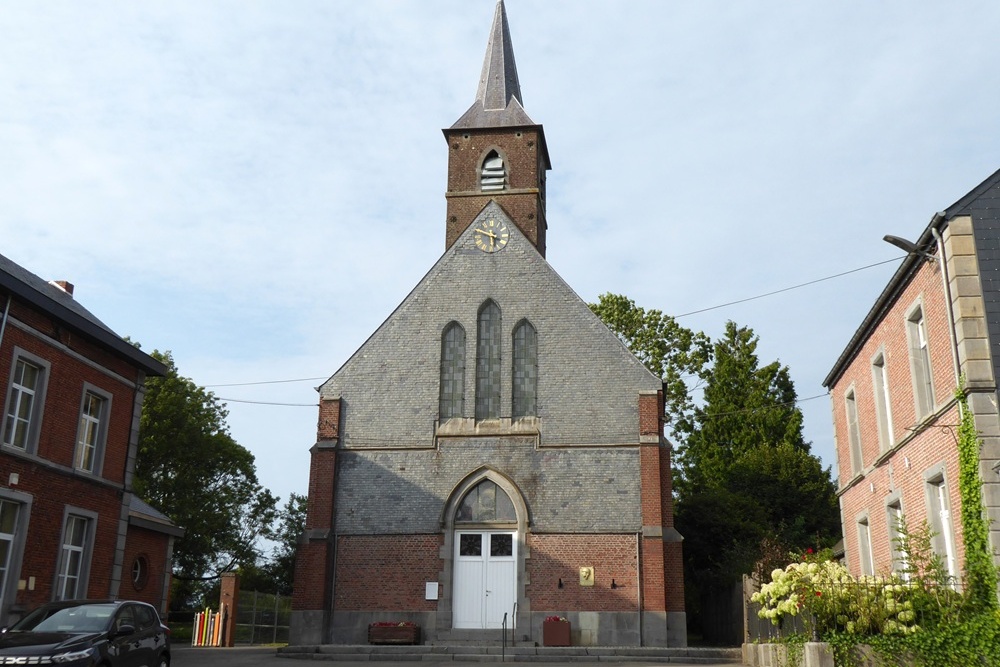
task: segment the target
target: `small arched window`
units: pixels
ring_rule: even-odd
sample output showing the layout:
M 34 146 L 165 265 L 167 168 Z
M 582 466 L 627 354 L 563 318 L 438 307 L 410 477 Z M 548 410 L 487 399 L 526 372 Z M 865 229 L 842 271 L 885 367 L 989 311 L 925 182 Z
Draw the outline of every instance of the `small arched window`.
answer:
M 513 338 L 512 399 L 512 417 L 517 418 L 537 415 L 536 409 L 538 369 L 537 333 L 530 321 L 524 320 L 518 324 L 514 331 Z
M 440 375 L 439 420 L 463 416 L 464 404 L 465 350 L 465 330 L 456 322 L 452 322 L 445 329 L 442 336 Z
M 489 300 L 479 310 L 477 338 L 476 381 L 476 408 L 475 415 L 477 420 L 500 418 L 501 368 L 501 312 L 495 301 Z
M 491 480 L 486 479 L 480 482 L 466 493 L 459 505 L 455 519 L 456 523 L 468 523 L 513 522 L 517 520 L 516 512 L 513 504 L 507 493 Z
M 148 572 L 149 568 L 147 559 L 143 554 L 135 557 L 132 565 L 131 576 L 133 587 L 137 591 L 141 590 L 145 587 L 148 580 Z
M 505 165 L 503 159 L 496 150 L 492 150 L 487 155 L 482 165 L 481 174 L 481 191 L 498 191 L 506 189 L 507 178 Z

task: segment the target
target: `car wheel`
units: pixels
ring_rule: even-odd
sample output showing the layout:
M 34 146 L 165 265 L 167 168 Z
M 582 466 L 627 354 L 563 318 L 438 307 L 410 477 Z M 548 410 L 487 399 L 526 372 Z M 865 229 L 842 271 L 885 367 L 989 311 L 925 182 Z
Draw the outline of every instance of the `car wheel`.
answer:
M 157 663 L 157 667 L 169 667 L 170 662 L 168 654 L 160 655 Z

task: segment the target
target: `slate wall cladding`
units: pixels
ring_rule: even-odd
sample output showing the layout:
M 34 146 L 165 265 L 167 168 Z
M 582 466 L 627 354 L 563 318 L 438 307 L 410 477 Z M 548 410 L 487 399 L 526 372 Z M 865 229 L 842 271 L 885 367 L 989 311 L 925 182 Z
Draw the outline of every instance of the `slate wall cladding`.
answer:
M 465 418 L 474 417 L 476 324 L 479 305 L 491 297 L 502 310 L 503 348 L 502 417 L 510 418 L 512 330 L 523 317 L 529 319 L 538 331 L 538 411 L 541 445 L 633 444 L 638 441 L 638 392 L 659 390 L 662 384 L 614 336 L 511 223 L 511 239 L 506 248 L 494 254 L 483 253 L 473 246 L 471 228 L 449 249 L 393 313 L 366 342 L 320 389 L 322 398 L 342 397 L 341 444 L 345 447 L 433 447 L 438 405 L 440 341 L 443 328 L 454 319 L 466 329 Z M 510 219 L 492 202 L 477 219 L 492 215 Z
M 512 479 L 524 495 L 530 513 L 531 529 L 535 533 L 558 532 L 620 533 L 641 531 L 638 447 L 536 449 L 528 438 L 455 438 L 443 442 L 439 451 L 341 451 L 336 500 L 338 534 L 391 534 L 440 533 L 444 506 L 453 490 L 463 479 L 486 462 Z

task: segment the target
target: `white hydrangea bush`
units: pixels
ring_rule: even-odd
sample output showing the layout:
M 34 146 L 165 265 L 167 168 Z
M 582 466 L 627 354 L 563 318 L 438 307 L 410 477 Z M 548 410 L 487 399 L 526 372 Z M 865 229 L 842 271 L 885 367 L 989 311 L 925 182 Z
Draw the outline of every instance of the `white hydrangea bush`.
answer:
M 775 569 L 771 574 L 771 580 L 750 598 L 761 606 L 759 617 L 768 619 L 775 625 L 780 625 L 783 618 L 800 615 L 820 633 L 837 629 L 853 634 L 881 633 L 897 635 L 914 633 L 919 629 L 912 599 L 914 587 L 897 576 L 853 578 L 840 563 L 828 561 L 793 563 L 782 569 Z

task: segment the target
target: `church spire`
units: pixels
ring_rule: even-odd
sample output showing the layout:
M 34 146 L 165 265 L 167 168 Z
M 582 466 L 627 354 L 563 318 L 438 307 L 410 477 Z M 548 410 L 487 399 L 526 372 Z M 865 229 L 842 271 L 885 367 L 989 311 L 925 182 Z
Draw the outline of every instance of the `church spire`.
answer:
M 496 127 L 535 124 L 527 115 L 521 104 L 522 99 L 507 18 L 503 0 L 498 0 L 486 51 L 476 99 L 472 106 L 455 124 L 453 128 Z
M 545 206 L 545 180 L 550 164 L 543 128 L 528 117 L 521 104 L 521 94 L 504 4 L 503 0 L 498 0 L 490 34 L 475 102 L 452 127 L 443 131 L 449 146 L 447 202 L 446 248 L 451 248 L 483 209 L 492 201 L 496 202 L 541 255 L 545 256 L 546 219 Z
M 508 24 L 503 0 L 498 0 L 485 57 L 477 94 L 477 98 L 486 110 L 504 110 L 513 96 L 521 102 L 521 95 Z

